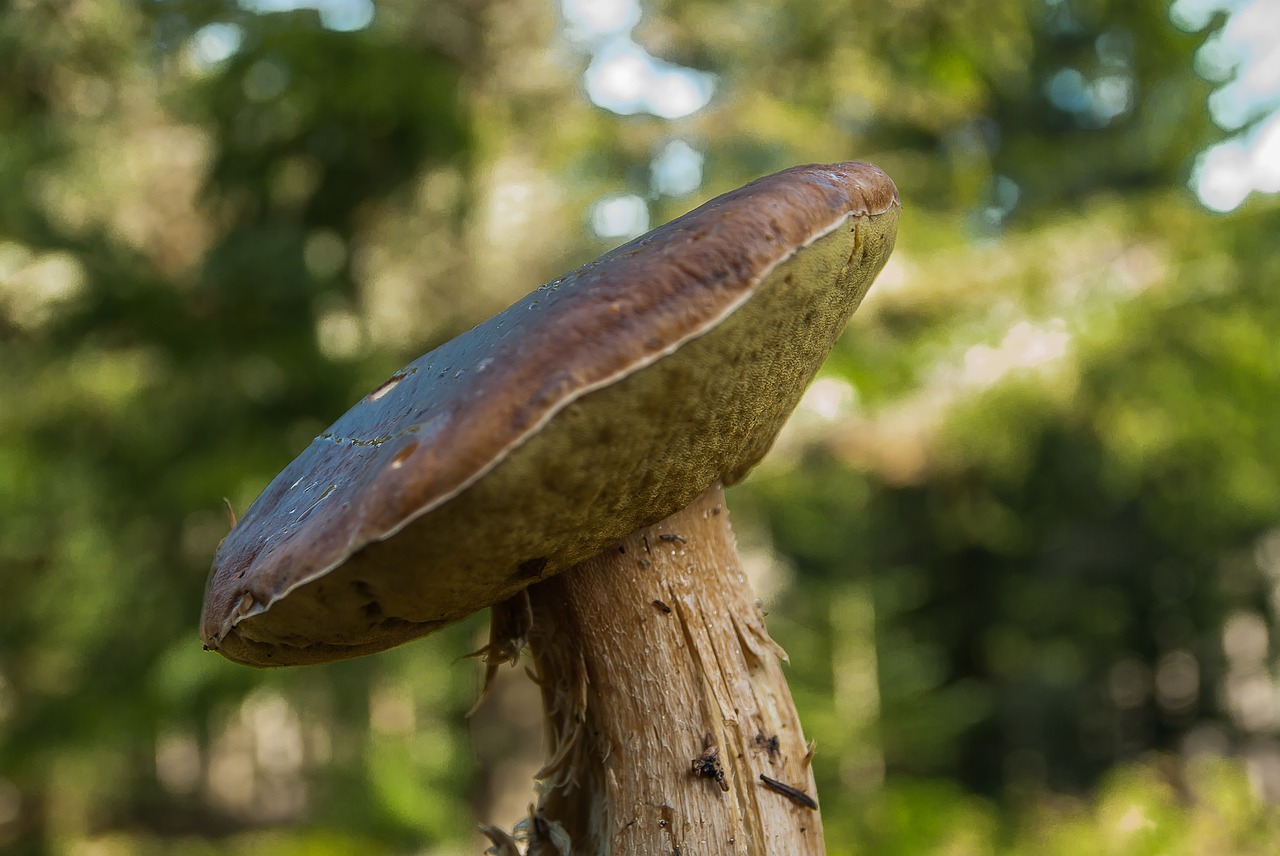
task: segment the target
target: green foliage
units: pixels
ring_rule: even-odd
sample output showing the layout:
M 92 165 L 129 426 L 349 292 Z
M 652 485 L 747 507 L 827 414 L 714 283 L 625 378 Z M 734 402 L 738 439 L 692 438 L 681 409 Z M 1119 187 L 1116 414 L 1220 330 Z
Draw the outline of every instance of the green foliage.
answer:
M 314 434 L 399 364 L 603 247 L 583 226 L 587 205 L 605 193 L 638 193 L 658 220 L 761 173 L 805 161 L 873 159 L 897 179 L 905 204 L 897 253 L 821 375 L 836 409 L 803 406 L 771 457 L 730 499 L 743 543 L 771 571 L 770 626 L 791 655 L 790 673 L 815 756 L 830 852 L 953 856 L 1075 853 L 1249 856 L 1274 850 L 1276 758 L 1273 658 L 1280 556 L 1280 357 L 1274 198 L 1216 218 L 1197 208 L 1184 187 L 1194 156 L 1216 137 L 1192 55 L 1207 36 L 1176 31 L 1163 1 L 649 2 L 635 37 L 657 54 L 717 75 L 712 105 L 683 120 L 617 116 L 589 106 L 576 85 L 587 49 L 568 42 L 547 3 L 384 2 L 364 30 L 327 30 L 315 9 L 265 14 L 225 1 L 62 3 L 24 0 L 0 7 L 0 843 L 5 853 L 476 853 L 475 816 L 509 825 L 527 800 L 530 703 L 503 689 L 467 730 L 476 676 L 456 659 L 476 645 L 472 624 L 366 661 L 263 674 L 201 653 L 194 630 L 209 560 L 227 525 L 220 498 L 239 511 Z M 651 161 L 674 138 L 705 154 L 700 188 L 676 197 L 653 189 Z M 198 60 L 193 46 L 214 24 L 239 40 L 226 57 Z
M 771 504 L 775 543 L 813 581 L 866 578 L 874 599 L 881 693 L 881 738 L 886 763 L 892 768 L 947 775 L 992 794 L 1009 785 L 1082 789 L 1111 766 L 1153 746 L 1176 749 L 1182 736 L 1212 720 L 1234 731 L 1230 709 L 1214 691 L 1236 667 L 1224 656 L 1219 637 L 1231 615 L 1267 611 L 1270 585 L 1250 556 L 1273 528 L 1280 501 L 1280 448 L 1270 427 L 1279 413 L 1280 353 L 1266 344 L 1280 319 L 1263 283 L 1273 282 L 1275 259 L 1174 232 L 1174 224 L 1204 228 L 1160 199 L 1165 216 L 1130 238 L 1137 243 L 1168 242 L 1177 259 L 1158 296 L 1121 308 L 1114 321 L 1080 328 L 1076 367 L 1014 375 L 956 404 L 938 429 L 928 476 L 905 484 L 880 480 L 842 464 L 839 451 L 817 451 L 791 476 L 759 484 Z M 1270 229 L 1268 214 L 1238 217 L 1231 241 L 1248 248 Z M 1201 278 L 1224 252 L 1237 259 L 1238 285 L 1228 291 Z M 1197 672 L 1182 692 L 1161 690 L 1181 664 Z M 825 535 L 823 520 L 843 519 L 840 530 Z
M 1246 856 L 1271 852 L 1280 829 L 1280 817 L 1252 790 L 1248 778 L 1238 766 L 1215 759 L 1198 759 L 1184 769 L 1156 762 L 1123 766 L 1107 776 L 1089 800 L 1061 798 L 1040 801 L 1033 809 L 1014 817 L 1004 817 L 992 803 L 966 794 L 952 784 L 934 781 L 905 782 L 885 787 L 864 803 L 833 811 L 832 800 L 826 801 L 829 854 L 875 853 L 879 856 L 1067 856 L 1084 852 L 1112 856 L 1214 856 L 1219 853 Z

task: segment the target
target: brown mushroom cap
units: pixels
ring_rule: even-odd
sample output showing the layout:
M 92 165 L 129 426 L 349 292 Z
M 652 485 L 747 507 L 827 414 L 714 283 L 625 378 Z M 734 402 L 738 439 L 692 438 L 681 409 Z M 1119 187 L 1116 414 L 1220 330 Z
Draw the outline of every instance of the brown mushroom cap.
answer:
M 260 666 L 316 663 L 373 653 L 431 632 L 593 555 L 611 543 L 680 509 L 717 480 L 735 483 L 761 458 L 893 248 L 900 201 L 891 180 L 872 164 L 847 163 L 795 167 L 734 190 L 542 287 L 496 316 L 407 365 L 349 410 L 273 480 L 223 541 L 216 554 L 201 619 L 203 643 L 235 661 Z

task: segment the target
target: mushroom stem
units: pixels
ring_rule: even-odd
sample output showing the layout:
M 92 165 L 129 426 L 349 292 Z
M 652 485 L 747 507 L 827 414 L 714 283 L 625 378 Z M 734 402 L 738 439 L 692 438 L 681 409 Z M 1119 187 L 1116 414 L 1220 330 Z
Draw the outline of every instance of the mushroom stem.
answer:
M 540 805 L 530 825 L 530 853 L 554 853 L 567 832 L 574 854 L 647 853 L 823 854 L 820 814 L 804 800 L 816 791 L 798 716 L 781 668 L 782 651 L 766 633 L 761 609 L 740 566 L 721 487 L 716 485 L 682 510 L 570 570 L 527 589 L 533 620 L 530 646 L 543 696 L 549 760 L 539 774 Z M 793 790 L 793 796 L 765 785 L 762 775 Z

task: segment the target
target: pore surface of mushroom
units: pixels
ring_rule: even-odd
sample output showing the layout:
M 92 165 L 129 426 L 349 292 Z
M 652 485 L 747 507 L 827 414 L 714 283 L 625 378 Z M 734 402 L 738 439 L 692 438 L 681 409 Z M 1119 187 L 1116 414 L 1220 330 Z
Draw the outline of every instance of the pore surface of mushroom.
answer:
M 573 586 L 579 568 L 560 581 L 555 576 L 627 545 L 630 537 L 681 511 L 719 485 L 737 482 L 764 454 L 893 248 L 899 203 L 893 183 L 876 167 L 857 162 L 796 167 L 734 190 L 534 291 L 501 313 L 401 369 L 342 416 L 272 481 L 218 548 L 201 618 L 204 644 L 233 660 L 259 666 L 317 663 L 372 653 L 415 638 L 496 603 L 505 628 L 527 588 L 534 645 L 552 732 L 556 732 L 554 686 L 570 693 L 590 669 L 612 668 L 583 649 L 580 663 L 562 671 L 555 652 L 567 638 L 573 651 L 587 643 L 543 626 L 552 619 L 543 590 Z M 608 850 L 616 808 L 572 802 L 589 789 L 551 763 L 547 777 L 565 787 L 543 788 L 546 810 L 592 814 L 594 827 L 570 819 L 564 827 Z M 703 554 L 695 546 L 677 563 L 695 580 L 706 559 L 736 578 L 731 534 Z M 755 639 L 754 625 L 732 607 L 705 603 L 723 626 Z M 599 766 L 604 759 L 580 757 L 576 735 L 550 733 L 561 757 Z M 689 612 L 655 594 L 634 607 L 656 614 Z M 735 802 L 759 800 L 731 775 L 722 782 Z M 698 725 L 700 738 L 725 739 L 723 722 Z M 489 654 L 510 654 L 513 640 L 496 638 Z M 705 707 L 668 713 L 676 718 L 710 716 Z M 738 760 L 719 747 L 716 758 L 733 772 Z M 779 671 L 781 705 L 795 715 Z M 742 681 L 761 671 L 751 655 Z M 739 718 L 732 702 L 714 716 Z M 800 730 L 795 722 L 789 750 L 794 757 Z

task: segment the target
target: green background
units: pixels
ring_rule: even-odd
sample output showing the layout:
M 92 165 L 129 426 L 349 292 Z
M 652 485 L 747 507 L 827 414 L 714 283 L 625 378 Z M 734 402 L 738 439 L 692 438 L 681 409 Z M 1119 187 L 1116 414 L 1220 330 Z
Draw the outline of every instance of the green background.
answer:
M 601 42 L 570 31 L 557 6 L 533 0 L 394 0 L 353 30 L 309 8 L 275 12 L 269 3 L 13 0 L 0 6 L 0 852 L 18 854 L 448 854 L 481 852 L 479 821 L 511 825 L 531 799 L 539 736 L 534 693 L 515 669 L 470 720 L 484 617 L 380 656 L 332 666 L 260 673 L 201 651 L 195 627 L 212 552 L 227 528 L 222 497 L 240 512 L 309 439 L 397 367 L 620 240 L 592 231 L 600 199 L 633 195 L 655 225 L 756 176 L 802 162 L 871 159 L 897 180 L 904 202 L 897 252 L 769 458 L 729 497 L 745 559 L 769 612 L 815 756 L 829 849 L 832 854 L 1265 854 L 1280 842 L 1280 696 L 1273 639 L 1280 600 L 1280 205 L 1257 193 L 1229 215 L 1208 212 L 1189 186 L 1198 155 L 1229 135 L 1212 121 L 1209 95 L 1234 72 L 1196 52 L 1221 34 L 1223 13 L 1197 33 L 1178 28 L 1159 0 L 648 1 L 632 36 L 657 58 L 714 75 L 710 103 L 683 118 L 620 114 L 591 103 L 581 81 Z M 699 181 L 674 191 L 654 162 L 676 140 L 701 155 Z M 232 31 L 237 49 L 217 60 L 198 48 Z

